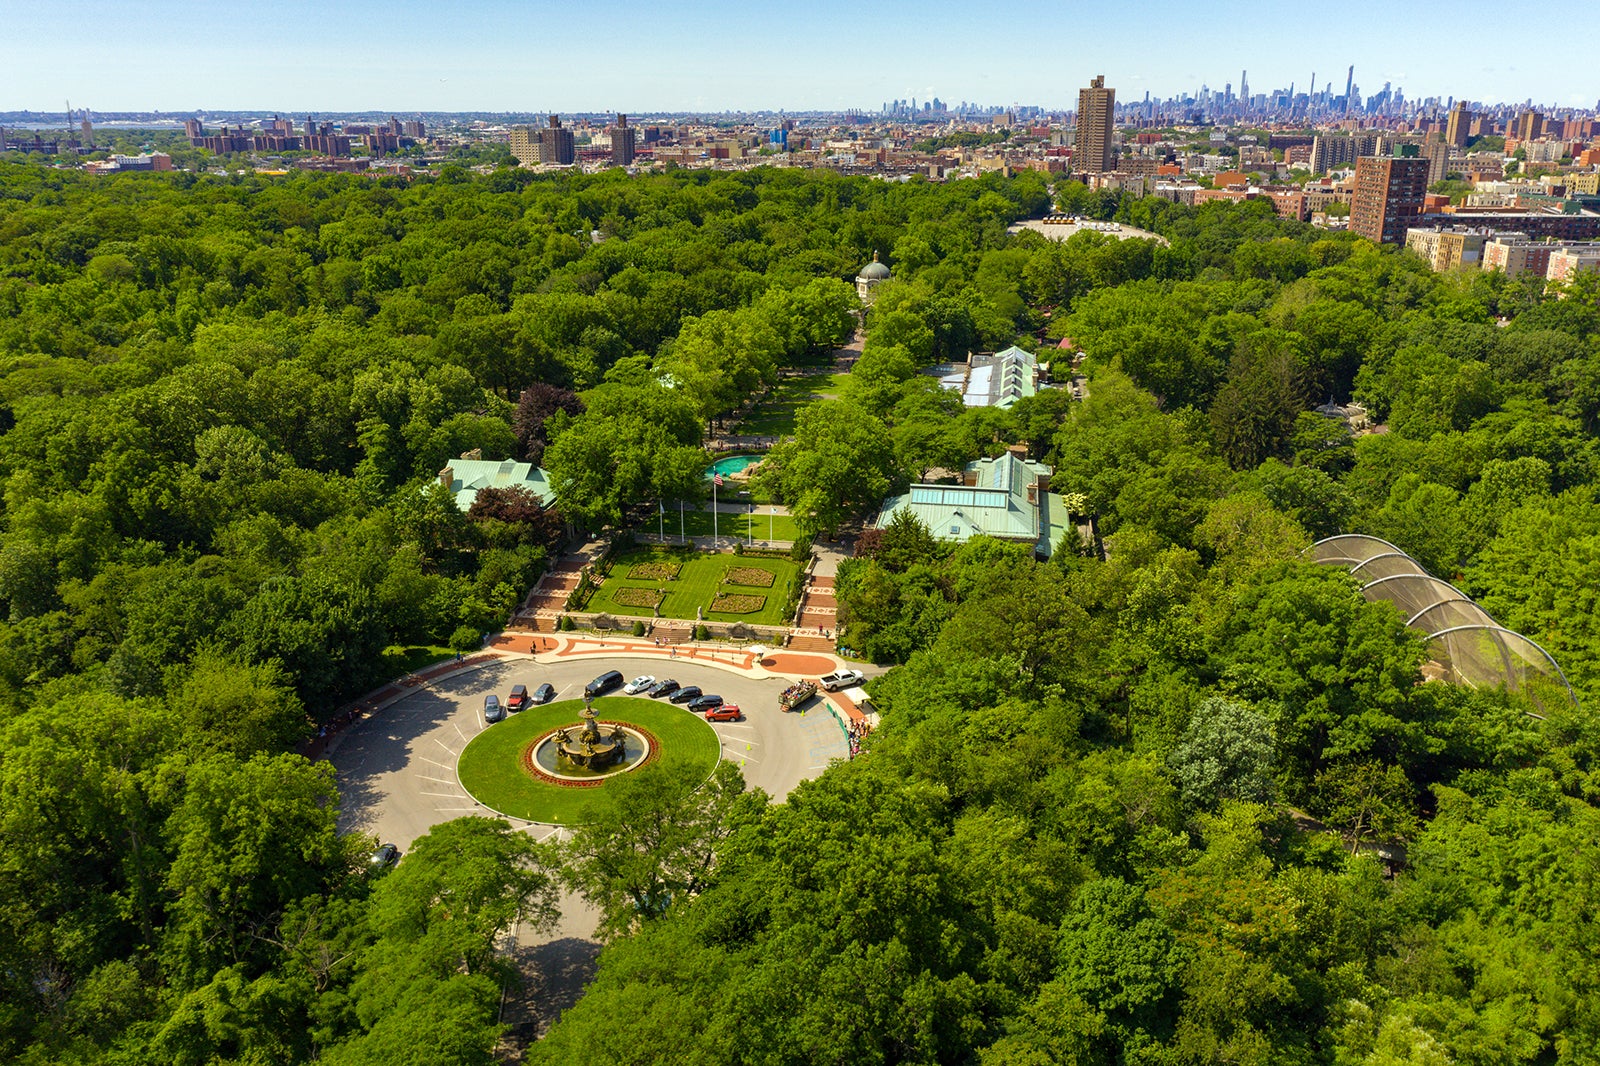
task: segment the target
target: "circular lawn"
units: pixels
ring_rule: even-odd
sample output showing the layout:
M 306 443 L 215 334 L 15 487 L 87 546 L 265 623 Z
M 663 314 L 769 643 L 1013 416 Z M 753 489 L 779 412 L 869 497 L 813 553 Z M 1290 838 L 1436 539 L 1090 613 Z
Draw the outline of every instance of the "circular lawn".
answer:
M 523 756 L 528 746 L 559 726 L 581 724 L 582 701 L 569 700 L 524 710 L 481 731 L 460 754 L 457 767 L 460 783 L 477 801 L 502 814 L 527 820 L 563 824 L 580 823 L 585 809 L 603 798 L 605 786 L 573 787 L 535 778 L 523 766 Z M 672 768 L 689 767 L 695 779 L 709 777 L 718 760 L 721 746 L 715 732 L 701 716 L 687 711 L 683 706 L 636 697 L 602 697 L 593 702 L 600 721 L 615 721 L 641 728 L 651 734 L 660 749 L 651 757 Z

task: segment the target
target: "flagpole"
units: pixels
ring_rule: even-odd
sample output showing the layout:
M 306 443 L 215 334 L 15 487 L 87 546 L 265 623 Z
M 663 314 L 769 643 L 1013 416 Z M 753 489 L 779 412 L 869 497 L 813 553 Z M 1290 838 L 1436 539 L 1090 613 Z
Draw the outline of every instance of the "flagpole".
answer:
M 720 474 L 714 474 L 713 481 L 713 512 L 714 532 L 713 536 L 714 546 L 719 538 L 716 491 L 720 478 Z
M 753 534 L 755 507 L 752 501 L 751 507 L 751 511 L 749 515 L 748 544 L 753 547 Z
M 658 538 L 664 543 L 664 501 L 658 500 Z
M 684 502 L 680 497 L 680 541 L 686 541 L 685 531 L 684 530 Z

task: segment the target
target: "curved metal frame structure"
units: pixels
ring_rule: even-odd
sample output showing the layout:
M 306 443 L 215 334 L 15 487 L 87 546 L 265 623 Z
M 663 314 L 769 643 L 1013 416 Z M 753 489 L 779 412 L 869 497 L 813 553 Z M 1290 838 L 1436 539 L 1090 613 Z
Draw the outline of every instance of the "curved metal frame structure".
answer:
M 1406 625 L 1426 636 L 1431 654 L 1450 676 L 1466 685 L 1503 684 L 1513 692 L 1523 689 L 1528 672 L 1559 682 L 1575 707 L 1577 696 L 1557 661 L 1543 647 L 1525 635 L 1500 625 L 1459 588 L 1428 573 L 1414 558 L 1386 540 L 1362 534 L 1343 534 L 1316 541 L 1308 551 L 1319 564 L 1341 566 L 1359 579 L 1365 567 L 1380 560 L 1394 560 L 1393 566 L 1409 563 L 1412 568 L 1363 582 L 1360 591 L 1368 601 L 1387 600 L 1407 612 Z M 1489 649 L 1457 645 L 1458 634 L 1477 632 L 1489 638 Z M 1431 613 L 1458 604 L 1458 617 L 1424 621 Z M 1427 587 L 1427 598 L 1404 594 L 1408 586 L 1414 593 L 1419 583 Z M 1345 549 L 1365 545 L 1369 550 L 1355 555 Z

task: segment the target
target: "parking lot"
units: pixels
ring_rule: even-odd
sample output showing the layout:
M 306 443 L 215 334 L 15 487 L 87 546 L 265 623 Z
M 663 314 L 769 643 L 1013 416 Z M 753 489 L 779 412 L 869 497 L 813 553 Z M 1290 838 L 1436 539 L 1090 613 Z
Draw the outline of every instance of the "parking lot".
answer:
M 746 715 L 742 721 L 712 723 L 722 743 L 722 756 L 741 765 L 747 782 L 781 800 L 796 784 L 821 772 L 832 758 L 844 757 L 849 749 L 836 721 L 815 699 L 803 714 L 781 712 L 777 697 L 789 681 L 779 678 L 757 679 L 727 669 L 679 660 L 621 654 L 542 664 L 529 659 L 505 659 L 453 674 L 408 694 L 350 730 L 330 756 L 338 775 L 342 801 L 341 823 L 344 830 L 369 832 L 404 849 L 437 823 L 469 814 L 493 814 L 463 791 L 456 779 L 456 758 L 469 741 L 486 726 L 482 717 L 483 695 L 494 692 L 504 700 L 512 684 L 553 684 L 557 700 L 581 699 L 584 684 L 609 669 L 619 670 L 629 679 L 643 673 L 671 677 L 740 705 Z M 553 827 L 512 820 L 543 838 Z

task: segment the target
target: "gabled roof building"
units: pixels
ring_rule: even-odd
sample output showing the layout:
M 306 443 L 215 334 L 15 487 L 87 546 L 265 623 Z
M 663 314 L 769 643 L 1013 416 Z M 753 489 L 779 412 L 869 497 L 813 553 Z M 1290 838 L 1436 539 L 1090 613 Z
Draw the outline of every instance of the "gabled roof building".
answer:
M 968 407 L 994 407 L 1008 409 L 1022 398 L 1036 394 L 1039 386 L 1040 367 L 1036 357 L 1020 348 L 1013 346 L 999 353 L 971 355 L 967 364 L 955 363 L 942 365 L 933 369 L 944 387 L 961 393 L 964 405 Z
M 961 543 L 981 535 L 1030 545 L 1038 558 L 1049 558 L 1071 523 L 1061 496 L 1047 491 L 1052 469 L 1046 464 L 1031 462 L 1009 452 L 993 459 L 979 460 L 966 466 L 962 485 L 914 483 L 907 493 L 886 500 L 872 525 L 886 529 L 898 511 L 908 510 L 926 525 L 936 539 Z
M 529 463 L 510 460 L 501 461 L 461 458 L 452 460 L 439 474 L 439 482 L 454 494 L 458 506 L 463 513 L 470 509 L 479 491 L 486 488 L 501 488 L 522 487 L 534 493 L 546 508 L 554 505 L 555 495 L 544 470 Z

